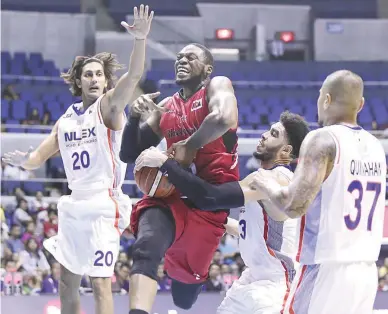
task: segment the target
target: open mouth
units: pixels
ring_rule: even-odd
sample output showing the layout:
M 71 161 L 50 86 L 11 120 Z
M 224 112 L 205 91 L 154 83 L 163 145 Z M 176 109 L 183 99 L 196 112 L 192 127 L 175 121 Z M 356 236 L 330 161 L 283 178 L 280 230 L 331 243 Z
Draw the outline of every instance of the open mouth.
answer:
M 183 67 L 178 67 L 177 70 L 177 74 L 188 74 L 190 73 L 189 70 Z
M 97 91 L 100 89 L 96 86 L 94 87 L 92 87 L 88 90 L 93 91 Z

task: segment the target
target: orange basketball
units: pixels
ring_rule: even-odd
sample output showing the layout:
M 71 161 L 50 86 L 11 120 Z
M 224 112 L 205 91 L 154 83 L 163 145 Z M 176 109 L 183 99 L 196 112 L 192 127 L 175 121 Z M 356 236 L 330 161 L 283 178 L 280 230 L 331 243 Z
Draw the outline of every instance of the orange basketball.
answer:
M 144 167 L 135 173 L 135 180 L 140 190 L 145 194 L 152 197 L 161 198 L 165 198 L 169 196 L 174 192 L 175 188 L 168 180 L 167 176 L 162 174 L 162 172 L 157 168 Z

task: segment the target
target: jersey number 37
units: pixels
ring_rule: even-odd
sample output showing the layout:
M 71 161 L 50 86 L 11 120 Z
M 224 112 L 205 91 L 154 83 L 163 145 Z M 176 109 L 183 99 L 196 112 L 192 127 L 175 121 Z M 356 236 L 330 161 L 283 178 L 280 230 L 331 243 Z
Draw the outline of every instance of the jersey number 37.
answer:
M 368 215 L 367 226 L 367 230 L 371 232 L 372 226 L 372 222 L 374 213 L 379 196 L 381 192 L 381 183 L 377 182 L 367 182 L 366 187 L 358 180 L 354 180 L 349 184 L 347 191 L 355 197 L 354 206 L 357 210 L 357 215 L 353 220 L 348 213 L 344 217 L 345 223 L 348 229 L 353 230 L 357 228 L 361 220 L 362 209 L 369 211 Z M 365 201 L 363 202 L 364 193 L 374 193 L 374 198 L 372 204 L 365 204 Z

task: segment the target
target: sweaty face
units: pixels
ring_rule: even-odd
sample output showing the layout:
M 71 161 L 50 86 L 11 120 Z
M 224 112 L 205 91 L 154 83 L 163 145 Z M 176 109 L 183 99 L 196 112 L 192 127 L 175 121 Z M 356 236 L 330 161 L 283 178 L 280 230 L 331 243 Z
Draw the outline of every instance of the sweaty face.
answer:
M 205 59 L 203 51 L 199 47 L 191 45 L 188 45 L 181 50 L 178 54 L 175 63 L 176 84 L 180 85 L 193 84 L 193 85 L 197 83 L 199 85 L 205 77 Z
M 98 62 L 90 62 L 83 67 L 80 82 L 81 87 L 83 96 L 87 98 L 88 100 L 93 101 L 102 95 L 106 86 L 106 78 L 104 72 L 103 66 Z
M 275 159 L 277 155 L 286 144 L 287 146 L 287 138 L 286 131 L 283 125 L 279 121 L 271 126 L 271 129 L 262 134 L 262 136 L 257 146 L 256 150 L 253 154 L 254 157 L 262 161 L 267 161 Z

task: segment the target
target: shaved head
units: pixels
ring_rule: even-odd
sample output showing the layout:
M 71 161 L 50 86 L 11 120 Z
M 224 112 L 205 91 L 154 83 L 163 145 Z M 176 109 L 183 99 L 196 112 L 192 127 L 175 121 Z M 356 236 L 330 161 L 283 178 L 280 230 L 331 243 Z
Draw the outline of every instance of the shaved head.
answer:
M 362 109 L 364 102 L 363 94 L 364 86 L 362 78 L 358 75 L 348 70 L 340 70 L 330 74 L 323 83 L 318 101 L 318 111 L 319 123 L 323 125 L 331 124 L 331 121 L 341 121 L 343 122 L 352 120 L 356 120 L 357 113 Z
M 330 94 L 332 103 L 334 103 L 346 105 L 358 110 L 361 101 L 363 96 L 363 91 L 364 87 L 362 78 L 358 75 L 350 71 L 346 70 L 341 70 L 333 73 L 328 76 L 324 82 L 322 87 L 325 93 Z

